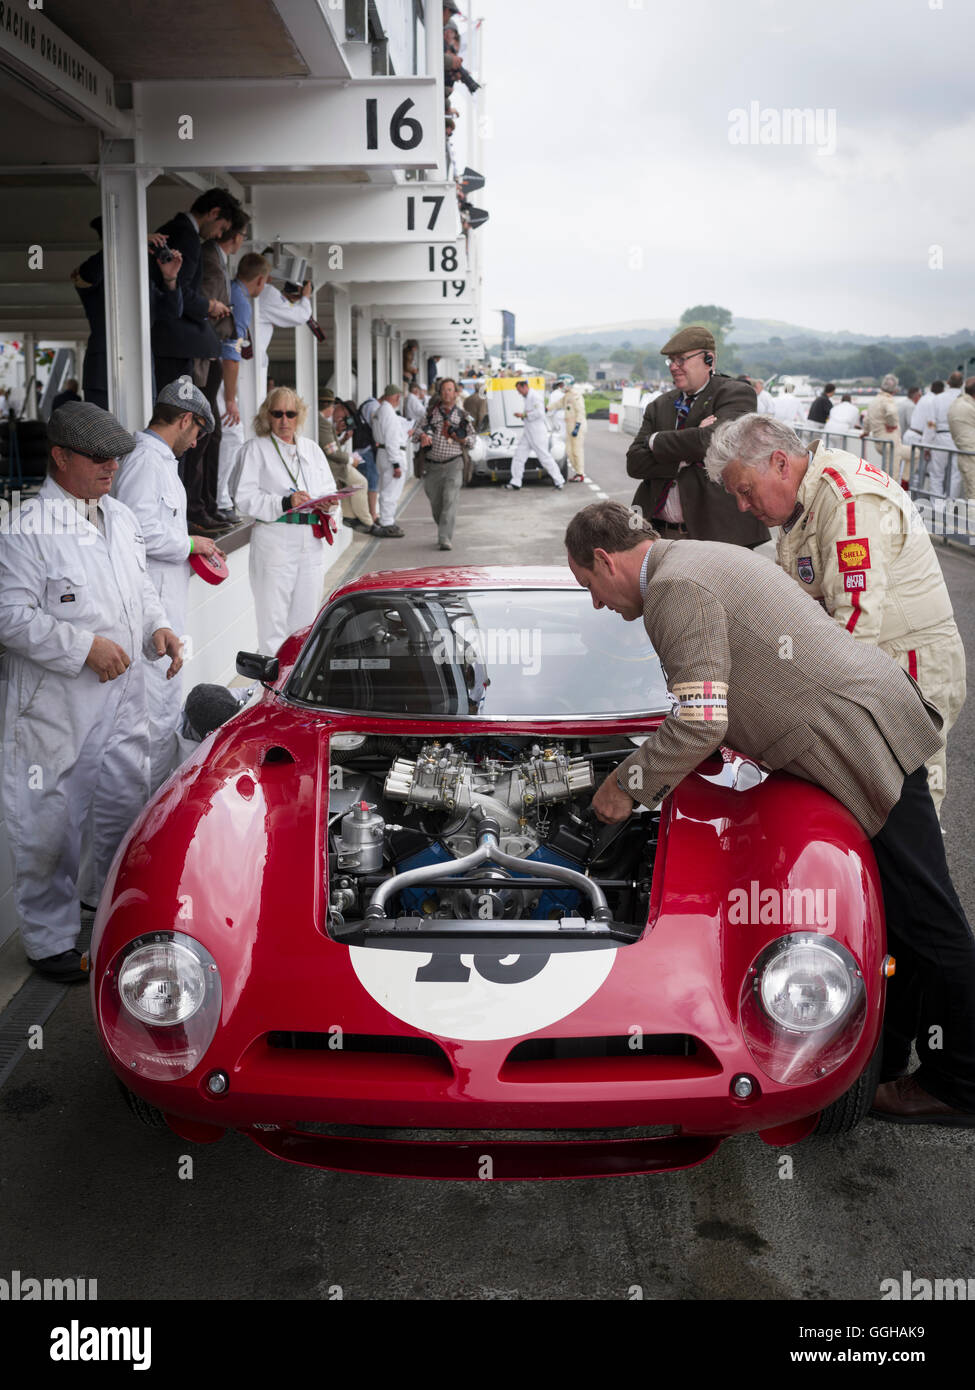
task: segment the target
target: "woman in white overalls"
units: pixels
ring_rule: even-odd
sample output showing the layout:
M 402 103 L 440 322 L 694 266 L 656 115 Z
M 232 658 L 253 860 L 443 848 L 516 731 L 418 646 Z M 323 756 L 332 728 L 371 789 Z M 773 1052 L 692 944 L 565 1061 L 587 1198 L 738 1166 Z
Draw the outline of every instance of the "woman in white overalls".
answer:
M 315 514 L 293 511 L 303 503 L 337 489 L 325 456 L 317 444 L 299 436 L 307 415 L 307 404 L 289 388 L 277 387 L 266 397 L 255 420 L 256 436 L 241 447 L 230 488 L 239 511 L 256 520 L 250 539 L 249 573 L 257 617 L 259 652 L 274 656 L 288 635 L 312 623 L 321 604 L 328 549 L 325 540 L 314 534 Z

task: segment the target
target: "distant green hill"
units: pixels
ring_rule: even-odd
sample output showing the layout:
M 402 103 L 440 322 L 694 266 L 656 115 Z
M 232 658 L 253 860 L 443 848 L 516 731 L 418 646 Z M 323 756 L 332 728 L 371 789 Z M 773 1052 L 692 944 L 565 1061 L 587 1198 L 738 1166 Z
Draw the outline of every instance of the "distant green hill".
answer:
M 914 343 L 949 347 L 970 342 L 974 336 L 972 330 L 964 329 L 945 335 L 907 335 L 903 338 L 850 332 L 846 330 L 828 332 L 773 319 L 736 318 L 727 341 L 740 349 L 748 345 L 781 339 L 783 343 L 798 342 L 849 347 L 872 344 Z M 529 340 L 533 346 L 544 345 L 552 352 L 581 351 L 588 357 L 594 352 L 610 357 L 613 348 L 658 348 L 676 329 L 677 321 L 666 319 L 644 319 L 545 334 Z

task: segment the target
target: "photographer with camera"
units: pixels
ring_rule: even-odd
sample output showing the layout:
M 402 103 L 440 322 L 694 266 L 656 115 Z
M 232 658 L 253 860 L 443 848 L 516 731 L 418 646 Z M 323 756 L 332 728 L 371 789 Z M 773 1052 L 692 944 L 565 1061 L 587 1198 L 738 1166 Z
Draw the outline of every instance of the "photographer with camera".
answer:
M 438 546 L 441 551 L 451 550 L 457 499 L 462 484 L 465 454 L 476 438 L 473 422 L 458 400 L 458 388 L 455 379 L 447 378 L 441 382 L 439 394 L 427 411 L 425 429 L 420 438 L 420 443 L 427 451 L 424 478 L 424 487 L 438 531 Z
M 104 251 L 100 249 L 71 271 L 70 278 L 80 298 L 89 326 L 89 337 L 85 348 L 82 384 L 84 399 L 104 410 L 108 409 L 108 376 L 104 278 Z M 165 237 L 154 233 L 148 236 L 149 262 L 150 327 L 159 319 L 179 320 L 183 311 L 183 299 L 179 284 L 182 255 L 167 246 Z M 102 239 L 102 217 L 97 215 L 88 225 Z M 152 267 L 159 260 L 158 277 L 152 275 Z
M 460 12 L 458 7 L 444 5 L 444 49 L 445 93 L 449 94 L 455 82 L 460 80 L 473 96 L 478 90 L 480 86 L 463 65 L 460 33 L 454 16 Z
M 313 285 L 310 279 L 299 285 L 286 281 L 280 288 L 269 281 L 258 298 L 258 324 L 255 344 L 262 366 L 267 367 L 270 340 L 276 327 L 293 328 L 308 323 L 312 316 L 313 306 L 312 301 Z
M 153 285 L 165 290 L 167 271 L 173 252 L 179 252 L 182 258 L 177 282 L 182 293 L 182 315 L 178 318 L 160 317 L 153 323 L 151 339 L 157 392 L 182 375 L 193 375 L 194 360 L 220 358 L 220 343 L 209 321 L 211 317 L 219 319 L 231 313 L 228 304 L 207 296 L 202 287 L 203 262 L 202 247 L 204 241 L 223 235 L 242 213 L 239 203 L 226 189 L 212 189 L 197 198 L 188 212 L 181 212 L 157 230 L 156 238 L 165 238 L 165 244 L 156 244 L 151 274 Z

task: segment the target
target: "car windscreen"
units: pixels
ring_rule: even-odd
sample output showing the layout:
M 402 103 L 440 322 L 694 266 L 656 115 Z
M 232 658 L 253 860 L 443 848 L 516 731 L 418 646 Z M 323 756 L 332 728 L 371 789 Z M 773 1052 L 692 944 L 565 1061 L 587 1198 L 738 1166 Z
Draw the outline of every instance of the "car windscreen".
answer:
M 347 712 L 425 717 L 560 717 L 662 712 L 670 708 L 662 670 L 641 622 L 624 623 L 612 613 L 595 611 L 586 590 L 462 590 L 363 591 L 341 598 L 324 611 L 298 659 L 286 687 L 286 696 L 309 704 Z

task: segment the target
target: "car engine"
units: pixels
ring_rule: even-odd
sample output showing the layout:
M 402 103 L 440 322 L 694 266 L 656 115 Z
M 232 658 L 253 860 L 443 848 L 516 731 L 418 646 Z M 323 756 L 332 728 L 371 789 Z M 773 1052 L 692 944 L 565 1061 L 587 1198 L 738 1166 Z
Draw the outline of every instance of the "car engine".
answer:
M 623 908 L 638 916 L 647 901 L 658 817 L 647 812 L 617 826 L 602 826 L 589 811 L 592 794 L 610 770 L 633 750 L 633 744 L 614 740 L 464 737 L 438 740 L 377 738 L 338 734 L 332 743 L 329 810 L 329 881 L 332 918 L 353 919 L 365 912 L 374 889 L 392 875 L 443 865 L 434 879 L 403 887 L 394 900 L 401 915 L 458 920 L 480 918 L 555 919 L 588 911 L 583 895 L 573 886 L 535 885 L 529 875 L 492 865 L 470 870 L 471 887 L 461 877 L 448 882 L 452 863 L 475 852 L 483 826 L 490 825 L 500 851 L 539 868 L 543 877 L 568 869 L 604 880 L 615 912 Z

